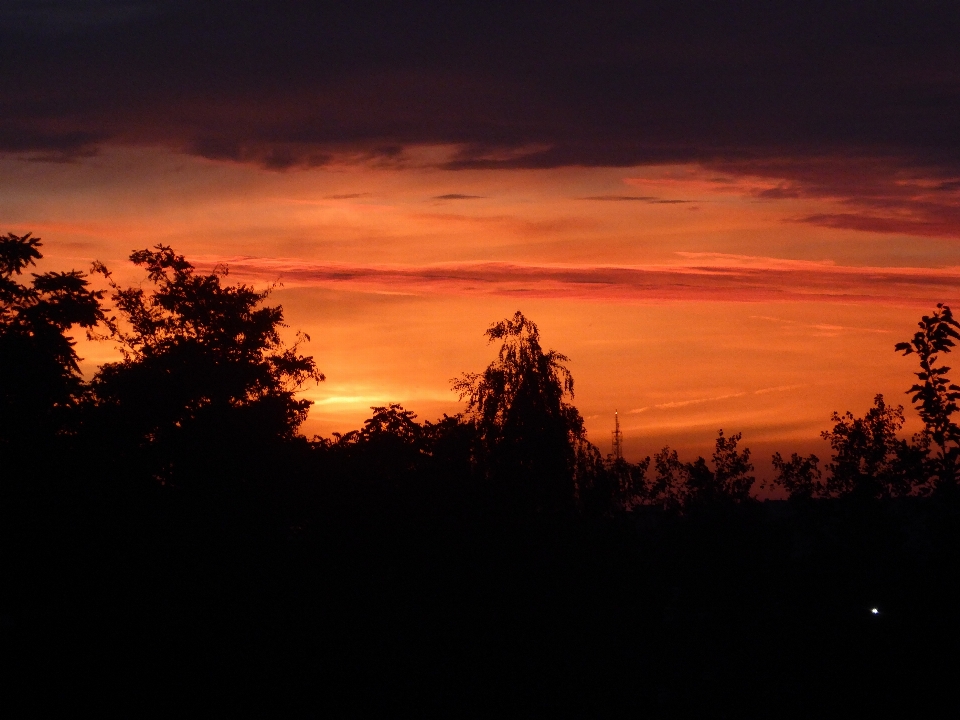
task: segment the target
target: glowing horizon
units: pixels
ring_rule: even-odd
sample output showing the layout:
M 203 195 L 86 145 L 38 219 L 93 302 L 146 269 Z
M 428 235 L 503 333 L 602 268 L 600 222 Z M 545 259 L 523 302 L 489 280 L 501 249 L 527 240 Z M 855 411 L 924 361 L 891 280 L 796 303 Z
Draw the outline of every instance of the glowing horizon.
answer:
M 800 220 L 856 211 L 849 199 L 795 182 L 724 174 L 696 164 L 659 167 L 453 170 L 422 166 L 383 168 L 367 163 L 281 172 L 244 164 L 205 160 L 157 149 L 116 149 L 63 165 L 2 158 L 0 209 L 6 231 L 33 232 L 45 240 L 44 268 L 85 268 L 94 258 L 105 262 L 122 283 L 140 282 L 144 277 L 124 259 L 134 248 L 170 244 L 204 271 L 226 262 L 232 280 L 264 287 L 279 281 L 269 301 L 283 304 L 291 331 L 301 329 L 313 338 L 305 347 L 329 379 L 304 394 L 315 403 L 302 432 L 327 436 L 359 427 L 372 406 L 400 402 L 426 420 L 463 409 L 448 381 L 462 372 L 479 370 L 492 359 L 482 334 L 489 325 L 519 309 L 540 325 L 545 345 L 570 355 L 579 406 L 593 442 L 607 453 L 614 409 L 620 408 L 627 458 L 636 459 L 668 443 L 687 453 L 709 454 L 717 429 L 742 433 L 763 467 L 767 451 L 816 450 L 833 410 L 864 413 L 877 392 L 906 405 L 913 364 L 893 353 L 893 344 L 910 336 L 921 313 L 960 297 L 960 253 L 954 235 L 902 235 L 893 227 L 881 232 Z M 875 202 L 863 213 L 903 218 L 931 211 L 922 196 L 932 183 L 912 176 L 909 189 L 884 209 Z M 111 346 L 80 341 L 85 373 L 116 356 Z M 893 169 L 871 186 L 906 188 Z M 639 176 L 648 189 L 637 193 Z

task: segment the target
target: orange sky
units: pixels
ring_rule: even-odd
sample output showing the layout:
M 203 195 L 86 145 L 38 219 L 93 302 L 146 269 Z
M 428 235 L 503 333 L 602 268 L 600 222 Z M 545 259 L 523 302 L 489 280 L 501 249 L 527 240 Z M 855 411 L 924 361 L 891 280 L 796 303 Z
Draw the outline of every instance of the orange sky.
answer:
M 482 335 L 489 324 L 519 309 L 539 324 L 545 344 L 570 356 L 578 404 L 593 441 L 607 453 L 614 409 L 619 409 L 630 460 L 654 452 L 667 442 L 687 453 L 708 453 L 717 429 L 740 432 L 765 467 L 769 452 L 822 448 L 818 436 L 834 410 L 864 413 L 878 391 L 899 404 L 912 381 L 912 362 L 893 353 L 893 343 L 909 338 L 921 313 L 960 296 L 960 258 L 956 235 L 932 180 L 862 163 L 836 169 L 844 190 L 811 182 L 795 169 L 779 176 L 775 163 L 758 168 L 685 165 L 612 168 L 436 170 L 450 147 L 416 147 L 389 163 L 347 157 L 323 168 L 282 172 L 147 149 L 115 149 L 70 163 L 30 162 L 10 156 L 0 158 L 1 231 L 33 232 L 45 241 L 45 268 L 86 267 L 93 258 L 103 260 L 126 282 L 140 279 L 124 258 L 134 249 L 165 242 L 203 266 L 226 260 L 238 279 L 260 284 L 282 281 L 272 299 L 284 306 L 290 326 L 312 335 L 308 348 L 329 379 L 305 394 L 316 403 L 303 432 L 325 435 L 358 427 L 372 406 L 399 401 L 427 420 L 461 407 L 448 382 L 462 371 L 480 370 L 493 356 Z M 87 372 L 113 355 L 110 347 L 80 344 Z

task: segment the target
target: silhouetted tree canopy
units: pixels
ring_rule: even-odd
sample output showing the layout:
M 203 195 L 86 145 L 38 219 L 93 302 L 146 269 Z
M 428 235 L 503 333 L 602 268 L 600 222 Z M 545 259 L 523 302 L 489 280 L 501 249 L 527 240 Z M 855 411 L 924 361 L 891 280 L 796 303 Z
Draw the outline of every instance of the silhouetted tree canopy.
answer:
M 73 339 L 67 334 L 74 325 L 90 330 L 105 319 L 100 303 L 104 292 L 90 289 L 85 275 L 79 271 L 34 273 L 28 285 L 19 280 L 23 272 L 41 258 L 41 240 L 28 234 L 20 236 L 11 233 L 0 238 L 0 445 L 14 446 L 18 453 L 24 450 L 23 443 L 34 444 L 68 429 L 67 411 L 75 407 L 85 390 Z
M 886 404 L 882 395 L 875 396 L 874 405 L 863 418 L 856 418 L 849 411 L 842 416 L 835 412 L 832 417 L 835 427 L 822 433 L 822 437 L 828 440 L 834 452 L 833 458 L 827 467 L 831 474 L 826 483 L 827 493 L 836 496 L 852 494 L 873 498 L 897 497 L 909 494 L 924 482 L 923 473 L 922 452 L 897 435 L 904 425 L 903 406 L 891 407 Z
M 921 370 L 915 373 L 919 381 L 908 390 L 925 426 L 924 433 L 926 442 L 936 448 L 932 471 L 936 484 L 942 487 L 955 485 L 957 478 L 957 466 L 960 455 L 960 428 L 952 419 L 958 408 L 957 402 L 960 398 L 960 387 L 952 383 L 947 377 L 950 367 L 940 365 L 940 354 L 949 352 L 960 335 L 957 331 L 960 325 L 953 317 L 950 307 L 940 303 L 932 315 L 923 315 L 918 325 L 919 329 L 910 341 L 898 343 L 894 348 L 905 355 L 917 354 Z
M 589 489 L 585 499 L 589 499 L 590 489 L 597 496 L 596 500 L 611 509 L 629 511 L 639 505 L 651 504 L 649 494 L 650 484 L 646 476 L 652 459 L 648 456 L 633 464 L 623 458 L 609 456 L 599 471 L 593 474 L 594 479 L 593 483 L 594 487 Z
M 92 289 L 88 277 L 79 271 L 34 273 L 28 282 L 22 275 L 42 257 L 39 238 L 9 234 L 0 238 L 0 445 L 8 457 L 40 452 L 54 442 L 73 437 L 74 448 L 111 448 L 104 454 L 121 464 L 130 460 L 160 479 L 253 473 L 258 459 L 273 457 L 267 450 L 295 439 L 311 403 L 296 396 L 306 383 L 324 380 L 312 357 L 300 353 L 301 334 L 290 344 L 283 341 L 283 308 L 264 304 L 270 292 L 225 282 L 227 268 L 201 273 L 166 245 L 134 252 L 129 259 L 147 272 L 147 287 L 119 287 L 101 264 L 93 267 L 108 280 L 117 317 L 107 317 L 103 305 L 104 291 Z M 741 435 L 719 433 L 712 457 L 685 462 L 669 446 L 637 463 L 602 457 L 587 439 L 582 418 L 573 404 L 574 386 L 565 355 L 542 347 L 538 326 L 519 312 L 486 330 L 487 341 L 499 345 L 495 360 L 482 372 L 462 374 L 452 385 L 466 403 L 466 413 L 426 423 L 398 404 L 379 406 L 359 430 L 301 446 L 327 458 L 338 473 L 404 486 L 417 477 L 483 478 L 489 486 L 508 491 L 527 508 L 552 509 L 575 507 L 602 514 L 646 506 L 677 510 L 748 502 L 755 482 L 749 449 L 740 449 Z M 817 455 L 773 455 L 774 485 L 795 499 L 855 497 L 878 499 L 921 495 L 955 486 L 960 455 L 960 428 L 954 420 L 960 403 L 960 386 L 952 384 L 942 358 L 960 338 L 960 324 L 942 303 L 931 315 L 924 315 L 912 340 L 896 345 L 896 351 L 919 357 L 918 381 L 909 390 L 925 428 L 911 439 L 902 438 L 903 408 L 888 406 L 880 394 L 864 417 L 834 413 L 831 428 L 820 435 L 831 444 L 831 456 L 822 469 Z M 100 324 L 117 344 L 124 359 L 103 365 L 88 386 L 81 374 L 70 329 L 77 325 L 91 333 Z
M 478 429 L 478 460 L 489 477 L 512 484 L 516 492 L 527 493 L 535 506 L 553 509 L 569 505 L 576 496 L 578 470 L 592 467 L 599 463 L 599 452 L 587 444 L 582 418 L 577 410 L 566 398 L 573 399 L 574 381 L 564 363 L 570 359 L 555 351 L 542 350 L 538 327 L 518 311 L 514 316 L 493 324 L 485 333 L 490 343 L 501 342 L 497 357 L 482 373 L 468 373 L 453 381 L 453 387 L 467 403 L 468 415 Z
M 826 494 L 826 487 L 822 481 L 822 472 L 819 466 L 819 459 L 816 455 L 802 456 L 792 452 L 790 460 L 784 460 L 780 453 L 776 452 L 772 458 L 773 467 L 777 474 L 771 483 L 775 487 L 780 487 L 786 490 L 791 500 L 798 500 L 802 501 L 822 497 Z
M 691 462 L 682 462 L 675 450 L 665 447 L 653 457 L 655 475 L 645 486 L 644 503 L 672 510 L 695 506 L 708 507 L 720 504 L 743 503 L 751 499 L 750 493 L 755 482 L 749 449 L 738 450 L 738 445 L 742 437 L 740 433 L 726 437 L 721 429 L 715 442 L 711 468 L 702 456 Z
M 386 406 L 372 407 L 373 415 L 366 421 L 361 429 L 343 434 L 335 433 L 333 441 L 326 443 L 326 447 L 339 452 L 343 459 L 352 463 L 353 472 L 369 479 L 388 481 L 410 474 L 422 468 L 423 461 L 428 452 L 424 428 L 416 419 L 417 415 L 398 404 Z
M 110 425 L 143 447 L 152 449 L 168 473 L 172 456 L 185 451 L 196 460 L 227 445 L 241 451 L 246 443 L 292 439 L 312 403 L 294 396 L 308 381 L 324 381 L 312 357 L 298 353 L 303 334 L 289 347 L 282 339 L 283 318 L 282 307 L 262 305 L 270 291 L 258 291 L 244 284 L 224 285 L 227 269 L 220 266 L 210 274 L 197 274 L 192 265 L 169 247 L 158 245 L 155 249 L 138 251 L 129 256 L 132 262 L 145 268 L 153 288 L 149 292 L 139 287 L 122 288 L 111 281 L 114 302 L 121 319 L 111 327 L 124 359 L 103 366 L 92 381 L 100 411 L 111 419 Z
M 443 479 L 447 482 L 469 479 L 473 475 L 472 454 L 475 437 L 474 425 L 462 421 L 461 416 L 445 416 L 436 422 L 418 422 L 416 414 L 399 404 L 370 407 L 374 414 L 364 422 L 363 428 L 343 434 L 334 433 L 332 439 L 315 438 L 314 446 L 332 458 L 337 466 L 350 475 L 353 481 L 371 483 L 381 488 L 394 485 L 392 489 L 400 491 L 418 478 Z

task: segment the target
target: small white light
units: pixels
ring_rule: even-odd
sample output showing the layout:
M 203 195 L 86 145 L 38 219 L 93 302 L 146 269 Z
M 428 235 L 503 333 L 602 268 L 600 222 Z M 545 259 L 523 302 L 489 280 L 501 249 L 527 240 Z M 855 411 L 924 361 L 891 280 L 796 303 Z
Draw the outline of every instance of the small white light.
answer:
M 876 615 L 880 614 L 878 608 L 874 607 L 875 608 L 871 608 L 871 614 Z

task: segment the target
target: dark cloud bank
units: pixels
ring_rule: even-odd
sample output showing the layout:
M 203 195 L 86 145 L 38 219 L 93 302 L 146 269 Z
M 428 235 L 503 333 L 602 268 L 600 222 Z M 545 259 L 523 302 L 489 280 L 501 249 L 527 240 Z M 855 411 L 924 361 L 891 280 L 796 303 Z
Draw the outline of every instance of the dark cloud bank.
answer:
M 950 3 L 812 2 L 621 2 L 466 3 L 146 2 L 115 0 L 6 2 L 0 8 L 0 151 L 66 160 L 110 144 L 156 144 L 212 158 L 255 163 L 277 169 L 322 164 L 340 153 L 391 160 L 413 143 L 453 143 L 460 148 L 448 167 L 552 167 L 570 164 L 615 166 L 682 161 L 718 164 L 733 172 L 771 172 L 770 158 L 785 159 L 775 170 L 795 182 L 780 193 L 812 192 L 799 174 L 823 176 L 839 162 L 877 158 L 889 168 L 906 168 L 951 182 L 960 174 L 960 7 Z

